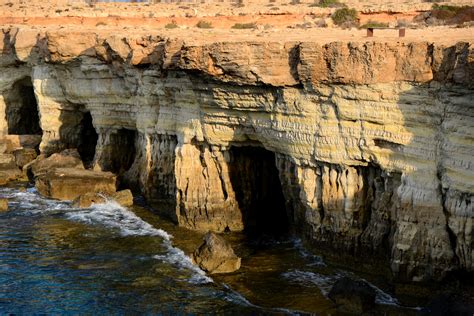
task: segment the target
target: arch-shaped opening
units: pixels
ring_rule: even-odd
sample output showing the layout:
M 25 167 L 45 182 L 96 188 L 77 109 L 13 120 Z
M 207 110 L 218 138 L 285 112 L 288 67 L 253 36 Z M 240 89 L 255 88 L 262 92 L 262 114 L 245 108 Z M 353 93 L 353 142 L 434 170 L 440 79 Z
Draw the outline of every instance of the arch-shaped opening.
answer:
M 9 94 L 5 100 L 6 104 L 6 116 L 8 127 L 8 134 L 13 135 L 30 135 L 34 134 L 39 135 L 43 134 L 40 124 L 37 101 L 35 96 L 31 77 L 25 77 L 14 84 Z
M 277 237 L 284 235 L 288 232 L 289 226 L 287 214 L 285 207 L 285 202 L 278 171 L 275 162 L 275 154 L 272 152 L 260 147 L 246 146 L 240 147 L 234 146 L 229 149 L 231 160 L 229 167 L 230 177 L 242 215 L 245 232 L 252 236 L 265 234 Z
M 84 164 L 86 168 L 92 167 L 93 162 L 94 158 L 98 139 L 98 135 L 93 125 L 93 121 L 90 112 L 84 112 L 83 117 L 79 125 L 80 125 L 79 130 L 78 151 Z

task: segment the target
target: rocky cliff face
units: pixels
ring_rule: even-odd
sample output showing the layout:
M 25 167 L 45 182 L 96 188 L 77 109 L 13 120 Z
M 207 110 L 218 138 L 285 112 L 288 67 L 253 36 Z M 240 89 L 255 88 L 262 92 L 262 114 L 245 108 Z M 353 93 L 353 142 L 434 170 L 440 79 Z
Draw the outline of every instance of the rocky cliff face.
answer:
M 118 35 L 57 32 L 43 34 L 12 29 L 3 32 L 0 80 L 0 112 L 23 113 L 11 110 L 31 102 L 14 88 L 30 80 L 36 100 L 42 137 L 40 150 L 47 155 L 74 146 L 93 168 L 118 173 L 120 184 L 141 192 L 153 206 L 183 226 L 200 230 L 226 230 L 259 229 L 279 232 L 288 228 L 315 244 L 356 254 L 368 252 L 389 255 L 392 271 L 398 276 L 414 280 L 443 277 L 450 270 L 474 271 L 473 223 L 474 163 L 474 50 L 468 42 L 446 47 L 428 43 L 290 43 L 264 42 L 187 44 L 180 40 L 156 37 L 124 38 Z M 0 130 L 6 136 L 14 119 L 1 116 Z

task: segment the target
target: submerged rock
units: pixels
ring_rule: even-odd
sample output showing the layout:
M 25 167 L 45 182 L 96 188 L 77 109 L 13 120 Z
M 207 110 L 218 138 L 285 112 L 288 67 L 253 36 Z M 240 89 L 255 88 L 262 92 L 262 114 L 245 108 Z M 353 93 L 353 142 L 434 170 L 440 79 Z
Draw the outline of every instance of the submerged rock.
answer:
M 88 193 L 103 193 L 111 195 L 116 192 L 116 177 L 113 173 L 88 170 L 84 170 L 73 168 L 56 168 L 40 174 L 35 178 L 35 184 L 38 191 L 41 195 L 60 200 L 73 200 L 82 195 Z
M 110 195 L 102 193 L 98 193 L 90 192 L 81 195 L 74 199 L 72 206 L 78 208 L 86 208 L 90 207 L 94 204 L 101 204 L 105 203 L 109 200 L 113 200 L 125 207 L 133 206 L 133 196 L 130 190 L 122 190 Z
M 337 304 L 342 311 L 350 313 L 355 313 L 360 314 L 372 308 L 375 304 L 376 291 L 365 282 L 360 280 L 354 280 L 348 277 L 343 277 L 336 282 L 328 295 L 329 298 Z
M 4 212 L 8 210 L 8 201 L 9 200 L 2 198 L 0 200 L 0 212 Z
M 236 256 L 231 246 L 221 237 L 211 232 L 209 232 L 205 235 L 203 244 L 197 249 L 195 251 L 193 255 L 193 261 L 202 269 L 210 274 L 223 273 L 228 273 L 233 272 L 239 269 L 241 265 L 241 258 Z

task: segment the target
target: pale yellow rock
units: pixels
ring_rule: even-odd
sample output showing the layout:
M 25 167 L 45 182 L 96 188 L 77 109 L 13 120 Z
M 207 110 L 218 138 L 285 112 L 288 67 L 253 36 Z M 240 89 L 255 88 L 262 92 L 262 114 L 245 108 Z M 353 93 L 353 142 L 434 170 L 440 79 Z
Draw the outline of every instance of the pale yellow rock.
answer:
M 4 212 L 8 211 L 8 200 L 3 198 L 1 199 L 0 200 L 0 212 Z

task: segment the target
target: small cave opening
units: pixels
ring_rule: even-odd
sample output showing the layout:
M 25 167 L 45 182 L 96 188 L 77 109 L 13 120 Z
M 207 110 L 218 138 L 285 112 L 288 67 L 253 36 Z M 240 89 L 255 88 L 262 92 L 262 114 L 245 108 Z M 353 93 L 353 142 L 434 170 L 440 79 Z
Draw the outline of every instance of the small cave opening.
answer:
M 104 170 L 113 172 L 118 175 L 119 181 L 119 187 L 124 188 L 123 177 L 124 173 L 130 169 L 135 159 L 137 149 L 136 144 L 138 134 L 136 130 L 132 130 L 123 128 L 110 135 L 110 142 L 107 147 L 108 155 L 109 160 L 108 160 L 106 168 Z
M 9 95 L 5 98 L 6 108 L 6 116 L 8 127 L 8 134 L 13 135 L 42 135 L 43 133 L 40 124 L 37 101 L 35 95 L 31 77 L 25 77 L 14 84 Z
M 289 228 L 289 223 L 285 206 L 285 201 L 279 176 L 279 173 L 275 163 L 275 154 L 272 152 L 260 147 L 246 146 L 232 146 L 229 151 L 231 161 L 229 165 L 229 169 L 232 185 L 235 192 L 237 201 L 242 214 L 244 225 L 244 231 L 247 235 L 252 237 L 264 235 L 274 237 L 281 237 L 287 235 Z
M 85 167 L 90 168 L 92 167 L 95 155 L 96 147 L 98 139 L 98 135 L 93 125 L 93 120 L 90 112 L 84 112 L 81 120 L 79 126 L 79 138 L 77 148 Z

